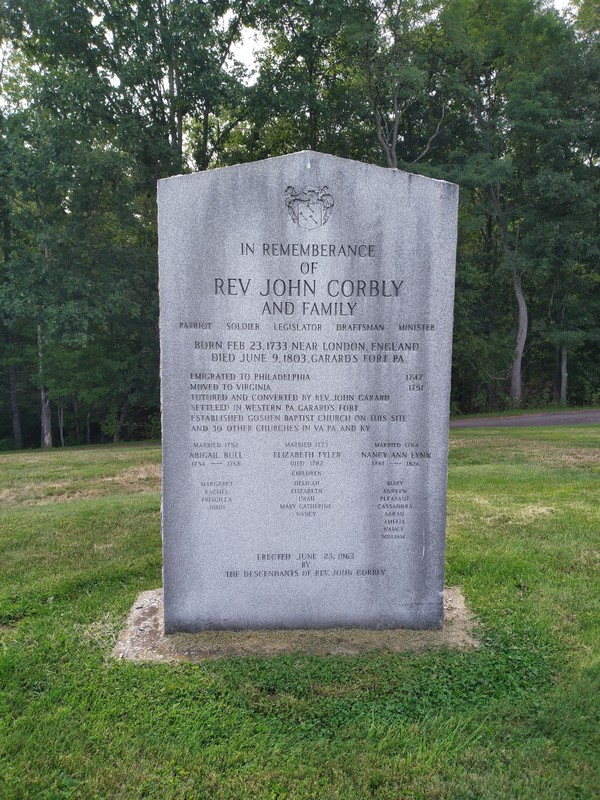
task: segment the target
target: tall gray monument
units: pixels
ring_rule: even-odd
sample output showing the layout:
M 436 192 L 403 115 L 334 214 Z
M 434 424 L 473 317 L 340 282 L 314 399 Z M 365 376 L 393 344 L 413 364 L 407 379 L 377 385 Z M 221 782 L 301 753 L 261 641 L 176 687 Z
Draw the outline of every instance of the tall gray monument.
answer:
M 449 391 L 458 188 L 453 184 L 313 152 L 301 152 L 264 161 L 159 181 L 160 300 L 163 445 L 163 522 L 165 628 L 167 632 L 213 629 L 375 627 L 436 628 L 442 626 Z

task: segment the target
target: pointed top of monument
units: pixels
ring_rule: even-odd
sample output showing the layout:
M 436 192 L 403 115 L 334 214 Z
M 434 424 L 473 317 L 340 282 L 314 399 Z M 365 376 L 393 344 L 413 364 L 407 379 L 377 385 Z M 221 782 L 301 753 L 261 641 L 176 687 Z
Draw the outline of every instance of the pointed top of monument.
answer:
M 233 171 L 251 171 L 281 164 L 285 162 L 301 164 L 307 171 L 316 168 L 318 164 L 343 167 L 353 167 L 360 170 L 363 175 L 365 171 L 378 172 L 383 176 L 406 176 L 407 180 L 427 181 L 456 187 L 454 183 L 421 175 L 414 173 L 335 155 L 315 150 L 301 150 L 290 153 L 232 165 L 218 167 L 200 172 L 184 173 L 160 179 L 158 183 L 175 179 L 187 179 Z

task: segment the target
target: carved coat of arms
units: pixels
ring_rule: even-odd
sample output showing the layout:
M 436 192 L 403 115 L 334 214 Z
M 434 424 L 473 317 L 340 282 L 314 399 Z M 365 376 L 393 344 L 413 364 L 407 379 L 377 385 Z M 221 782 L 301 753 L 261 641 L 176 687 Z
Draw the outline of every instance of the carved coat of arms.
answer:
M 333 197 L 329 194 L 327 186 L 319 187 L 304 187 L 297 189 L 289 185 L 285 192 L 285 204 L 292 219 L 303 229 L 310 230 L 323 226 L 328 220 L 334 204 Z

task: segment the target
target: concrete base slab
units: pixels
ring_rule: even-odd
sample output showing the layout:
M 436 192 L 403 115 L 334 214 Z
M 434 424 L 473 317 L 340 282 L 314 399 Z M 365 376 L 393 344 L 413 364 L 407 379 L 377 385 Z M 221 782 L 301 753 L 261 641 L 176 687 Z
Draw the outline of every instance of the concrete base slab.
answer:
M 307 630 L 207 631 L 192 634 L 184 633 L 164 634 L 163 619 L 163 589 L 142 592 L 135 602 L 127 618 L 126 625 L 113 650 L 114 658 L 134 661 L 175 662 L 199 662 L 205 659 L 242 656 L 269 657 L 281 654 L 300 653 L 324 655 L 342 654 L 352 655 L 375 650 L 385 650 L 395 652 L 414 652 L 444 648 L 459 650 L 477 649 L 480 643 L 473 636 L 474 620 L 458 587 L 447 587 L 444 591 L 445 622 L 441 630 L 416 631 L 403 629 L 385 630 L 345 629 Z

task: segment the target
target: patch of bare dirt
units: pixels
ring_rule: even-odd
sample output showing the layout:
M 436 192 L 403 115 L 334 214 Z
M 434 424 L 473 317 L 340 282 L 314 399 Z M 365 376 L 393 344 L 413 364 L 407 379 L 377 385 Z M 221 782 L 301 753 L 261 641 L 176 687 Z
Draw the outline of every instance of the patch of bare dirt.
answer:
M 541 516 L 547 516 L 555 513 L 555 508 L 531 505 L 517 508 L 518 509 L 513 510 L 511 516 L 517 521 L 529 522 Z
M 93 543 L 93 550 L 96 552 L 103 552 L 114 548 L 114 542 L 106 542 L 104 543 Z
M 23 505 L 36 505 L 41 503 L 52 502 L 58 500 L 64 500 L 69 493 L 70 481 L 61 481 L 59 482 L 39 482 L 21 483 L 17 486 L 9 487 L 0 490 L 0 501 L 8 503 L 17 503 Z
M 129 489 L 133 491 L 160 491 L 161 485 L 161 464 L 144 464 L 137 466 L 128 468 L 119 473 L 115 476 L 107 477 L 101 480 L 108 483 L 116 484 L 121 487 Z
M 585 450 L 581 449 L 577 450 L 568 450 L 563 452 L 562 457 L 562 462 L 566 465 L 580 468 L 585 467 L 600 468 L 600 449 L 595 449 L 591 448 Z
M 87 499 L 114 494 L 115 489 L 130 493 L 150 493 L 161 492 L 161 464 L 145 464 L 139 466 L 126 468 L 114 476 L 109 476 L 93 480 L 82 486 L 82 482 L 69 480 L 21 483 L 16 486 L 0 489 L 0 502 L 24 505 L 42 505 L 57 502 L 66 502 L 78 499 Z
M 102 618 L 87 626 L 79 626 L 79 634 L 81 639 L 85 642 L 101 648 L 105 651 L 114 646 L 118 636 L 120 627 L 119 621 L 109 614 L 105 614 Z

